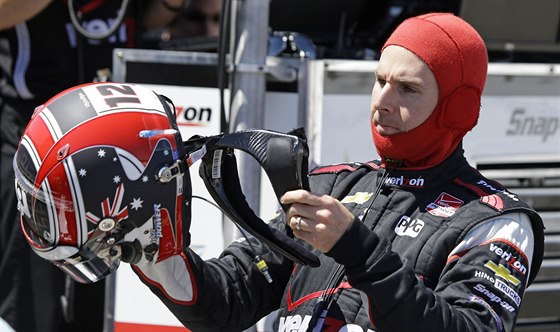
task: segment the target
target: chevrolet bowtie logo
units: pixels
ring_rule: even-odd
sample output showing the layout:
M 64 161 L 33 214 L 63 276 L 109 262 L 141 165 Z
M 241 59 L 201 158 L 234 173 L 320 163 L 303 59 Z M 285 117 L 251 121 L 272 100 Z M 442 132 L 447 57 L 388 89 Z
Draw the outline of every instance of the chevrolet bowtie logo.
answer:
M 351 196 L 347 196 L 340 202 L 345 203 L 351 203 L 362 204 L 369 200 L 372 196 L 373 195 L 372 193 L 362 192 L 357 192 L 357 193 Z
M 508 268 L 501 264 L 498 265 L 492 261 L 488 261 L 485 265 L 485 267 L 489 268 L 491 270 L 495 273 L 495 275 L 506 280 L 516 286 L 518 286 L 521 282 L 520 280 L 513 276 L 511 274 Z

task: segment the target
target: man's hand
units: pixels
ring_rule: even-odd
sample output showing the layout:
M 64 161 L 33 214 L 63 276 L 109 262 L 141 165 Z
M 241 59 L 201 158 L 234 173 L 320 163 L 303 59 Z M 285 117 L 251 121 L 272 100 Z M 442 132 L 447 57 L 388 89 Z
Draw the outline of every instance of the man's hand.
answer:
M 46 8 L 53 0 L 0 0 L 0 31 L 8 29 L 22 22 L 29 20 Z
M 325 195 L 321 196 L 317 196 L 305 190 L 294 190 L 284 194 L 281 199 L 282 204 L 291 205 L 287 212 L 287 223 L 292 229 L 296 237 L 305 241 L 317 249 L 323 252 L 328 252 L 342 236 L 354 220 L 353 214 L 344 207 L 342 203 L 330 196 Z

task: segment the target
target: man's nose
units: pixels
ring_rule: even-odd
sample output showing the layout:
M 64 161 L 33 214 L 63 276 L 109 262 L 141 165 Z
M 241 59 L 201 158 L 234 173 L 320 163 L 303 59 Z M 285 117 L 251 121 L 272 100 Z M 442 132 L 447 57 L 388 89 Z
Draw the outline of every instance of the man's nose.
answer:
M 378 110 L 383 111 L 391 112 L 394 108 L 394 103 L 395 93 L 394 88 L 391 84 L 387 82 L 382 86 L 377 82 L 373 92 L 373 99 L 374 97 L 373 104 L 374 108 Z

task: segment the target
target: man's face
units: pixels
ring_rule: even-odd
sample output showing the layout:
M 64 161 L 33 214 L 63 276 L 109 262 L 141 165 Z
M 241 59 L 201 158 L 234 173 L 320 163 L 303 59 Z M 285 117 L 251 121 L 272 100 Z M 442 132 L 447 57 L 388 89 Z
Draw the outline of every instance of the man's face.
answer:
M 371 106 L 371 112 L 372 122 L 379 134 L 387 136 L 412 130 L 424 122 L 430 116 L 438 102 L 438 87 L 436 79 L 427 65 L 413 53 L 399 46 L 387 46 L 383 52 L 379 61 L 376 72 L 376 80 L 372 91 Z
M 186 35 L 191 36 L 218 36 L 219 32 L 219 25 L 222 2 L 222 0 L 193 0 L 185 15 L 184 27 Z

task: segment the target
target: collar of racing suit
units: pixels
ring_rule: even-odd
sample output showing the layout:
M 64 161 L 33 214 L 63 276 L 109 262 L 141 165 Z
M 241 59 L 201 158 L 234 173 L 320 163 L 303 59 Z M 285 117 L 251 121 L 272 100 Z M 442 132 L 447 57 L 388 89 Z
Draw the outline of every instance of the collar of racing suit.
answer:
M 449 179 L 454 177 L 462 171 L 470 167 L 464 156 L 464 152 L 461 143 L 452 153 L 441 163 L 433 167 L 425 169 L 389 168 L 390 172 L 384 181 L 384 186 L 399 187 L 409 190 L 423 190 L 433 188 L 438 188 L 449 182 Z

